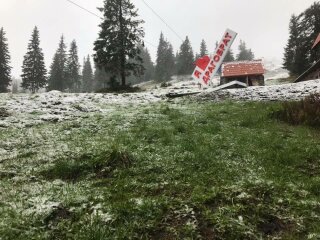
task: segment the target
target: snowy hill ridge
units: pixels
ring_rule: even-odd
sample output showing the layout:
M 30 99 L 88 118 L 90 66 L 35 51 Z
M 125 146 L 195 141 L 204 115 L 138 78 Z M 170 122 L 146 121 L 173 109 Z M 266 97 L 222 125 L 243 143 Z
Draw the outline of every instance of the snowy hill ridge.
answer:
M 231 89 L 214 92 L 210 89 L 209 89 L 195 97 L 202 100 L 209 100 L 220 101 L 226 99 L 241 101 L 295 101 L 300 100 L 311 94 L 320 93 L 320 79 L 316 80 L 312 80 L 304 82 L 279 85 L 267 86 L 262 86 L 252 87 L 240 89 Z

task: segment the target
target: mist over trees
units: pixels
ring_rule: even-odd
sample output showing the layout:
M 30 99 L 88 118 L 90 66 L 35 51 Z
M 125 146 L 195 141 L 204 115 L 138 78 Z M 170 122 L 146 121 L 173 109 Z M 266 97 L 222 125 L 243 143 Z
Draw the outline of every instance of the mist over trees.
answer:
M 240 43 L 238 48 L 239 52 L 237 55 L 237 61 L 250 61 L 254 60 L 254 55 L 251 49 L 248 49 L 245 42 L 242 40 L 240 40 Z
M 11 74 L 10 57 L 7 40 L 5 32 L 3 28 L 1 28 L 0 31 L 0 93 L 2 93 L 7 92 L 11 82 Z
M 226 55 L 225 60 L 224 58 L 224 62 L 231 62 L 235 61 L 235 59 L 234 54 L 232 49 L 230 48 Z
M 94 76 L 94 82 L 93 87 L 94 91 L 99 91 L 97 90 L 104 89 L 110 87 L 110 74 L 107 72 L 106 72 L 104 68 L 100 68 L 95 65 Z
M 320 59 L 320 50 L 311 50 L 312 45 L 320 32 L 320 2 L 314 2 L 311 6 L 298 16 L 292 15 L 290 20 L 289 27 L 289 31 L 290 33 L 287 45 L 286 46 L 284 52 L 283 64 L 284 68 L 288 70 L 292 76 L 296 76 L 301 74 L 309 68 L 316 61 Z
M 142 64 L 144 69 L 144 73 L 140 76 L 131 76 L 129 79 L 130 83 L 132 84 L 149 81 L 153 79 L 154 78 L 155 68 L 154 64 L 152 61 L 151 56 L 149 51 L 146 47 L 140 46 L 140 56 L 142 60 Z
M 22 77 L 22 83 L 21 85 L 23 89 L 29 90 L 33 93 L 37 92 L 40 89 L 46 87 L 47 83 L 47 79 L 46 75 L 47 71 L 45 66 L 43 50 L 40 47 L 40 40 L 39 31 L 37 27 L 35 27 L 32 34 L 31 39 L 28 45 L 28 49 L 23 61 L 22 72 L 21 79 Z
M 144 29 L 140 26 L 144 21 L 138 19 L 138 15 L 134 5 L 132 4 L 130 0 L 104 0 L 104 8 L 100 9 L 104 15 L 104 19 L 100 26 L 101 30 L 100 30 L 98 39 L 94 42 L 94 60 L 98 67 L 105 68 L 106 71 L 111 73 L 113 79 L 120 78 L 122 86 L 126 86 L 126 77 L 132 74 L 136 76 L 141 76 L 144 69 L 142 63 L 142 59 L 140 55 L 141 50 L 140 50 L 139 45 L 143 45 Z
M 154 64 L 152 61 L 151 56 L 148 49 L 146 48 L 142 48 L 141 53 L 141 57 L 143 62 L 143 66 L 145 70 L 143 75 L 141 77 L 141 81 L 146 82 L 144 81 L 149 81 L 153 79 L 155 70 Z

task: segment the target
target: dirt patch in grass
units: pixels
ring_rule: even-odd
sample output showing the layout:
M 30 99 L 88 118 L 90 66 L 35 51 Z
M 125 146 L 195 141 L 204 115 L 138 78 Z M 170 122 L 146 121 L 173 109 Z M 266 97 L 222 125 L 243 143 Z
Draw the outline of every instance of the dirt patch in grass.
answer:
M 125 151 L 116 149 L 109 151 L 101 152 L 95 155 L 89 154 L 83 154 L 77 157 L 72 158 L 72 157 L 59 160 L 50 168 L 46 170 L 41 172 L 42 175 L 51 180 L 56 179 L 60 179 L 68 181 L 76 181 L 89 175 L 93 175 L 97 178 L 101 178 L 110 177 L 113 171 L 118 170 L 122 170 L 127 169 L 131 167 L 135 161 L 131 154 L 130 154 Z
M 63 206 L 59 206 L 53 210 L 44 220 L 45 225 L 49 227 L 55 226 L 62 220 L 69 219 L 72 217 L 72 213 L 69 210 L 69 209 Z
M 270 215 L 266 215 L 261 217 L 261 221 L 257 226 L 257 228 L 258 230 L 266 235 L 271 236 L 281 232 L 287 232 L 294 227 L 294 225 L 290 223 L 287 223 L 275 216 Z
M 4 108 L 0 108 L 0 119 L 3 118 L 9 117 L 10 115 L 10 113 Z
M 302 164 L 298 166 L 298 170 L 302 173 L 311 177 L 313 177 L 319 175 L 320 171 L 320 159 L 307 159 L 306 163 Z
M 163 218 L 159 226 L 157 226 L 156 230 L 150 234 L 150 239 L 163 239 L 167 240 L 176 239 L 184 239 L 188 238 L 192 236 L 197 239 L 200 235 L 202 239 L 216 239 L 216 234 L 214 230 L 214 225 L 212 224 L 204 218 L 200 210 L 196 208 L 189 208 L 185 206 L 179 209 L 170 209 L 167 213 Z

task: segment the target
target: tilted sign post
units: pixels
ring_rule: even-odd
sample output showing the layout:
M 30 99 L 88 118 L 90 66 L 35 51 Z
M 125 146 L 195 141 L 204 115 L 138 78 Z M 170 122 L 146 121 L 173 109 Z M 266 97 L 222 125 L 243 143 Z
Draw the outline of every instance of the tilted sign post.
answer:
M 203 57 L 197 61 L 197 65 L 192 75 L 193 79 L 194 79 L 199 82 L 202 86 L 208 86 L 208 85 L 212 78 L 217 72 L 221 66 L 226 55 L 234 41 L 237 35 L 237 33 L 229 29 L 227 29 L 213 56 L 210 59 L 207 55 Z

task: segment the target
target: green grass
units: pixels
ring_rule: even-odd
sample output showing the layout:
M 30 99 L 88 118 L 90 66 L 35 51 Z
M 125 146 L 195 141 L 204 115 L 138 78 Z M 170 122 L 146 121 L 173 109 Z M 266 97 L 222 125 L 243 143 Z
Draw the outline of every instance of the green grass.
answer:
M 11 141 L 10 150 L 16 154 L 0 163 L 0 193 L 0 239 L 318 239 L 320 235 L 320 139 L 319 130 L 302 126 L 291 126 L 271 118 L 270 114 L 281 107 L 278 103 L 201 103 L 180 102 L 158 104 L 142 107 L 124 107 L 106 115 L 97 115 L 74 121 L 36 126 L 29 129 L 2 129 L 0 147 Z

